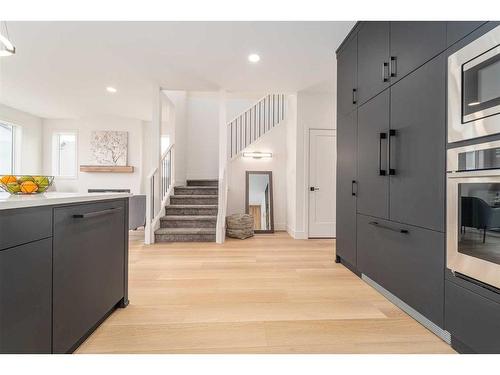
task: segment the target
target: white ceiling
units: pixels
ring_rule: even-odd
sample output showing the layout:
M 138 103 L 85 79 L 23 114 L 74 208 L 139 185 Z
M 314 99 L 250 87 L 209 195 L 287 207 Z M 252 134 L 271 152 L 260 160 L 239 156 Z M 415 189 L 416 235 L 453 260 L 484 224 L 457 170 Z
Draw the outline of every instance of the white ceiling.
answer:
M 249 92 L 265 92 L 276 91 L 293 92 L 305 89 L 318 89 L 333 88 L 335 50 L 353 26 L 354 22 L 8 22 L 9 34 L 17 49 L 16 56 L 0 58 L 0 102 L 42 117 L 51 118 L 79 117 L 100 114 L 118 115 L 146 120 L 151 118 L 153 87 L 197 91 L 226 89 L 230 91 Z M 258 53 L 261 57 L 259 64 L 250 64 L 247 60 L 248 53 Z M 113 95 L 105 91 L 105 86 L 115 86 L 119 92 Z

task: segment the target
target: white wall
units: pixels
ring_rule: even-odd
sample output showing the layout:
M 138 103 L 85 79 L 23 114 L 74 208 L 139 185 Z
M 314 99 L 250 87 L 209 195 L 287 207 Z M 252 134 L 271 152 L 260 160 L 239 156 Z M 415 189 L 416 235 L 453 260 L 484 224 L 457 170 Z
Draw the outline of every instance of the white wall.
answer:
M 287 229 L 294 238 L 307 238 L 308 234 L 308 208 L 309 190 L 308 192 L 309 178 L 308 174 L 309 168 L 309 133 L 310 129 L 336 129 L 336 96 L 334 92 L 322 92 L 300 91 L 297 94 L 297 111 L 296 134 L 292 131 L 288 134 L 287 145 L 289 152 L 288 168 L 290 173 L 293 173 L 293 167 L 295 163 L 295 180 L 291 176 L 288 181 L 289 200 L 288 205 L 290 210 L 288 213 L 288 220 L 289 226 Z M 295 197 L 292 195 L 295 188 Z M 293 155 L 293 149 L 295 149 L 295 155 Z
M 190 92 L 187 99 L 187 139 L 186 156 L 187 160 L 186 171 L 186 179 L 217 179 L 219 165 L 218 161 L 219 151 L 218 146 L 219 130 L 219 98 L 218 93 Z
M 95 118 L 75 119 L 43 119 L 43 170 L 45 174 L 52 174 L 52 136 L 55 131 L 77 131 L 78 137 L 78 166 L 91 164 L 90 139 L 92 130 L 115 130 L 128 132 L 128 165 L 134 166 L 134 173 L 89 173 L 77 171 L 77 178 L 71 179 L 56 178 L 54 184 L 57 191 L 80 192 L 86 192 L 90 188 L 103 188 L 130 189 L 132 193 L 137 194 L 141 192 L 142 171 L 143 125 L 141 120 L 111 116 L 104 116 Z
M 252 106 L 258 101 L 265 96 L 265 93 L 228 93 L 226 96 L 226 122 L 228 123 L 243 112 L 247 110 Z
M 246 171 L 273 171 L 273 194 L 274 216 L 275 230 L 285 230 L 287 217 L 287 181 L 286 170 L 287 148 L 286 141 L 287 123 L 282 123 L 267 133 L 256 142 L 247 148 L 249 152 L 253 151 L 270 152 L 274 153 L 272 159 L 262 159 L 258 160 L 239 157 L 230 162 L 228 166 L 229 187 L 228 194 L 228 206 L 227 215 L 245 212 L 245 201 L 246 187 L 245 183 Z
M 21 147 L 16 153 L 18 157 L 18 161 L 14 172 L 17 174 L 42 174 L 42 119 L 38 117 L 22 111 L 0 104 L 0 120 L 16 125 L 20 132 L 18 147 Z

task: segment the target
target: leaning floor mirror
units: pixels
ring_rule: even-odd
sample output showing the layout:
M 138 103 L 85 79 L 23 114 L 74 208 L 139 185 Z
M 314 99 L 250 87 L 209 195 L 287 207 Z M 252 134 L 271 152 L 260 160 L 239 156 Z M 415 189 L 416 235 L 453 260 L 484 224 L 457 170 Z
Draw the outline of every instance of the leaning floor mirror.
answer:
M 274 219 L 273 198 L 272 171 L 246 171 L 246 213 L 253 216 L 255 233 L 274 233 Z

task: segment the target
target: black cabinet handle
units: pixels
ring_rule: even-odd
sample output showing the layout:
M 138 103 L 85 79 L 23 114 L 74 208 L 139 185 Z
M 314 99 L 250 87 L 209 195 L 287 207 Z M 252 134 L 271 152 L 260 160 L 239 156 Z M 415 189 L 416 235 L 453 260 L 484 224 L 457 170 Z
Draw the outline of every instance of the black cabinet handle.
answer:
M 391 167 L 392 153 L 392 144 L 391 139 L 396 136 L 396 130 L 394 129 L 390 129 L 389 132 L 389 138 L 388 143 L 389 141 L 388 150 L 388 161 L 389 165 L 388 167 L 389 171 L 389 175 L 395 175 L 397 170 Z
M 98 211 L 82 214 L 75 214 L 74 213 L 73 218 L 81 219 L 97 217 L 112 214 L 123 209 L 120 207 L 116 207 L 118 208 L 113 208 L 100 211 Z
M 386 139 L 387 138 L 387 134 L 385 132 L 381 132 L 380 134 L 379 132 L 379 152 L 378 163 L 379 175 L 381 176 L 385 176 L 386 174 L 386 170 L 384 169 L 382 169 L 382 140 Z
M 352 180 L 351 187 L 351 192 L 352 196 L 357 196 L 357 184 L 356 180 Z
M 352 104 L 357 104 L 357 90 L 358 89 L 354 88 L 352 90 Z
M 389 63 L 387 62 L 383 62 L 382 69 L 382 80 L 383 82 L 387 82 L 389 79 Z
M 382 225 L 375 221 L 370 221 L 369 224 L 377 227 L 383 229 L 399 233 L 404 234 L 409 234 L 409 230 L 400 228 L 402 229 L 393 228 L 388 226 Z
M 397 57 L 395 56 L 391 56 L 390 61 L 390 76 L 392 77 L 396 77 L 397 75 Z

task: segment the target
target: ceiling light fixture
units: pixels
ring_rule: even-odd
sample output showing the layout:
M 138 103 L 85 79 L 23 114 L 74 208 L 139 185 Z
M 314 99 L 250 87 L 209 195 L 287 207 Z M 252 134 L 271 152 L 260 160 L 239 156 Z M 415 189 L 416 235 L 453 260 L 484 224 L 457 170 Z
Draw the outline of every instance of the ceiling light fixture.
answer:
M 260 159 L 267 158 L 265 159 L 272 158 L 272 153 L 270 152 L 243 152 L 243 157 L 248 158 Z
M 252 63 L 256 63 L 260 61 L 260 56 L 257 54 L 250 54 L 248 57 L 248 61 Z
M 117 91 L 117 89 L 113 87 L 109 86 L 105 88 L 107 89 L 106 90 L 110 93 L 116 93 Z
M 12 42 L 9 39 L 9 35 L 6 22 L 4 20 L 3 25 L 3 29 L 5 29 L 5 36 L 1 27 L 0 28 L 0 56 L 10 56 L 15 54 L 16 53 L 16 49 Z

